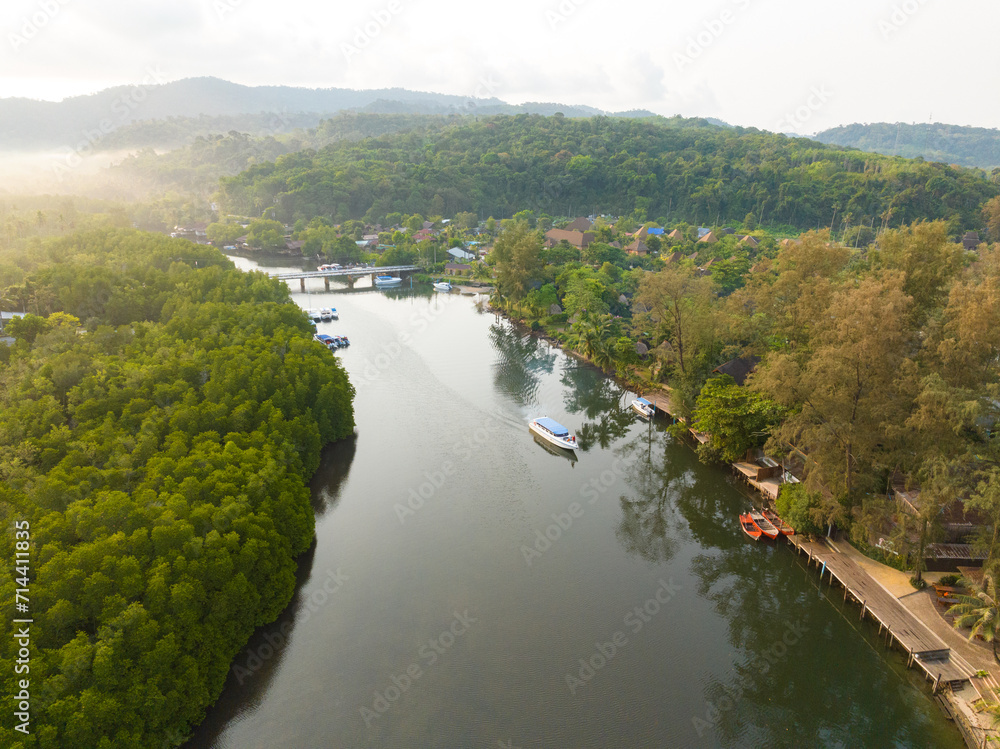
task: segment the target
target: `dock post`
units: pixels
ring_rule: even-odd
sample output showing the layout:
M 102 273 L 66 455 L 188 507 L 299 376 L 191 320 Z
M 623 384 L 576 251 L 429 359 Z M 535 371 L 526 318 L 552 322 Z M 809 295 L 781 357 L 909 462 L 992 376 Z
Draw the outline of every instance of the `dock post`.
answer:
M 861 613 L 860 620 L 863 620 L 866 612 L 866 601 L 862 601 L 862 609 Z
M 846 603 L 848 593 L 848 589 L 846 585 L 845 584 L 844 591 L 844 602 Z
M 934 681 L 932 689 L 932 695 L 937 693 L 939 685 L 941 678 L 941 671 L 939 673 Z
M 304 276 L 303 278 L 300 278 L 300 288 L 303 293 L 306 291 L 305 280 Z
M 329 276 L 325 276 L 324 279 L 325 290 L 330 292 L 330 281 Z

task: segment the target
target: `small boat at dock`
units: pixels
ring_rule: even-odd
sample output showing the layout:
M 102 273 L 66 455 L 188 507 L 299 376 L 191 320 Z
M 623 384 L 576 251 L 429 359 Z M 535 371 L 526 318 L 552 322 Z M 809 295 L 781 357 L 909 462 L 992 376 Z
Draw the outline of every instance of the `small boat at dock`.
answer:
M 755 540 L 759 540 L 762 534 L 761 530 L 753 522 L 749 515 L 745 514 L 741 514 L 739 517 L 742 529 L 749 536 Z
M 382 288 L 396 286 L 400 285 L 402 282 L 402 278 L 389 275 L 379 275 L 375 277 L 375 287 Z
M 433 288 L 438 291 L 443 292 L 448 292 L 452 291 L 452 286 L 449 282 L 442 280 L 433 283 Z
M 794 535 L 795 533 L 794 529 L 775 512 L 768 508 L 762 508 L 761 512 L 769 522 L 776 527 L 781 534 L 787 536 Z
M 542 417 L 532 420 L 529 424 L 529 429 L 543 439 L 555 446 L 574 451 L 577 447 L 576 437 L 570 434 L 567 428 L 550 418 L 546 417 Z
M 756 510 L 751 510 L 748 515 L 754 524 L 761 532 L 765 536 L 770 539 L 776 539 L 779 534 L 778 530 L 763 514 Z
M 644 398 L 640 397 L 633 400 L 631 404 L 632 408 L 641 415 L 647 418 L 652 418 L 655 414 L 655 406 L 649 401 Z

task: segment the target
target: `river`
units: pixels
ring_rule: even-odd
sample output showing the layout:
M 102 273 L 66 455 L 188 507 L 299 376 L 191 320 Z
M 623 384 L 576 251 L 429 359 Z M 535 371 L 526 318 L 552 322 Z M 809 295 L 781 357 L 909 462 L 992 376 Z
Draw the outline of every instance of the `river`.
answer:
M 700 464 L 690 448 L 628 412 L 629 396 L 592 367 L 521 333 L 462 295 L 434 295 L 427 289 L 323 291 L 322 281 L 309 281 L 311 294 L 292 294 L 303 307 L 336 306 L 341 321 L 320 324 L 320 331 L 349 335 L 353 346 L 338 353 L 356 387 L 356 438 L 328 448 L 312 484 L 317 544 L 301 561 L 296 597 L 278 621 L 261 629 L 235 661 L 224 691 L 187 746 L 220 749 L 270 748 L 659 747 L 962 747 L 959 734 L 932 702 L 927 686 L 899 653 L 887 650 L 838 589 L 829 589 L 786 545 L 750 542 L 740 531 L 736 516 L 751 500 L 725 470 Z M 527 420 L 545 414 L 569 426 L 579 437 L 578 461 L 546 448 L 527 431 Z M 255 261 L 233 258 L 242 269 L 257 267 Z

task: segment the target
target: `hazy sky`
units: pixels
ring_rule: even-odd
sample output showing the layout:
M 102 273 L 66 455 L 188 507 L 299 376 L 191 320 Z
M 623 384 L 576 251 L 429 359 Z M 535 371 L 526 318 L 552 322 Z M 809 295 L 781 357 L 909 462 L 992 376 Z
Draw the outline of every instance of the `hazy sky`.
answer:
M 469 96 L 495 96 L 508 102 L 541 101 L 586 104 L 612 111 L 642 108 L 666 115 L 714 116 L 735 124 L 806 133 L 856 121 L 942 122 L 1000 128 L 1000 47 L 994 38 L 1000 26 L 1000 3 L 995 0 L 724 0 L 706 3 L 642 0 L 511 0 L 497 4 L 435 0 L 379 0 L 345 3 L 322 3 L 299 0 L 3 0 L 0 95 L 54 100 L 155 77 L 161 80 L 210 75 L 249 85 L 367 88 L 399 87 Z

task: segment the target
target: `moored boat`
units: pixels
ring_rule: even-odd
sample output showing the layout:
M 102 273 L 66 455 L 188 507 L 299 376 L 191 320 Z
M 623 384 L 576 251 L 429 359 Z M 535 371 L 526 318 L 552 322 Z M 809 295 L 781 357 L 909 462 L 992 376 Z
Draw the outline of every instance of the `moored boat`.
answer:
M 774 511 L 768 508 L 763 508 L 761 512 L 778 530 L 783 535 L 788 536 L 795 534 L 795 530 Z
M 533 432 L 550 443 L 559 447 L 566 449 L 573 450 L 577 448 L 576 436 L 570 435 L 569 430 L 565 427 L 552 419 L 547 417 L 541 417 L 530 422 L 529 427 Z
M 764 536 L 770 539 L 776 539 L 779 534 L 778 529 L 762 514 L 756 510 L 751 510 L 748 514 L 751 520 Z
M 400 285 L 402 282 L 402 278 L 389 275 L 378 275 L 375 279 L 375 285 L 380 288 Z
M 333 310 L 328 308 L 320 309 L 320 316 L 323 321 L 330 321 L 338 318 L 337 317 Z
M 452 285 L 446 281 L 440 280 L 433 283 L 433 288 L 438 291 L 444 292 L 448 292 L 452 291 Z
M 749 536 L 755 540 L 759 540 L 762 534 L 762 532 L 753 522 L 749 515 L 741 514 L 739 517 L 742 529 Z
M 313 309 L 307 310 L 307 314 L 314 322 L 318 322 L 322 320 L 322 316 L 319 310 Z
M 339 347 L 338 343 L 334 337 L 326 334 L 317 333 L 314 337 L 314 339 L 322 343 L 331 349 L 335 349 Z
M 641 415 L 647 418 L 652 418 L 655 414 L 655 406 L 649 401 L 644 398 L 640 397 L 633 400 L 630 406 Z

